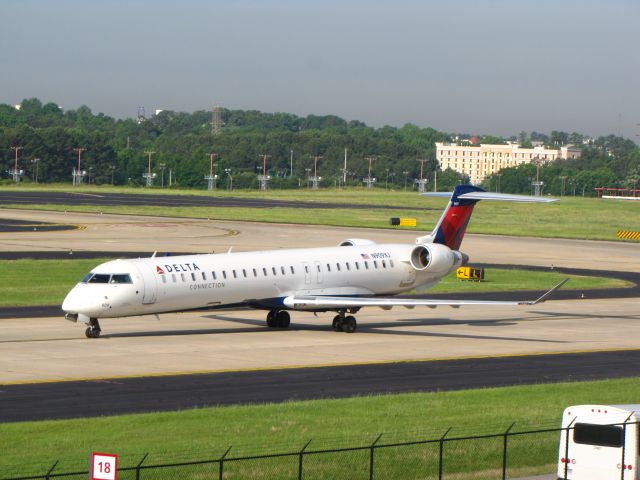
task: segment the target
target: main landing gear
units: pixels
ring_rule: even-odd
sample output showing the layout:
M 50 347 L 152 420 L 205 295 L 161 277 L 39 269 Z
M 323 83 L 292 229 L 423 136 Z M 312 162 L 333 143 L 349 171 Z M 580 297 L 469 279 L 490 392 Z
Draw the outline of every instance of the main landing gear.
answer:
M 91 317 L 89 323 L 89 327 L 85 330 L 85 334 L 87 338 L 98 338 L 100 335 L 101 329 L 97 318 L 96 318 Z
M 290 315 L 288 311 L 284 310 L 271 310 L 267 315 L 267 319 L 266 319 L 268 327 L 273 328 L 281 328 L 285 329 L 289 327 L 290 323 Z
M 333 329 L 337 332 L 355 333 L 357 327 L 357 322 L 354 316 L 345 316 L 345 311 L 340 311 L 334 318 L 332 324 Z

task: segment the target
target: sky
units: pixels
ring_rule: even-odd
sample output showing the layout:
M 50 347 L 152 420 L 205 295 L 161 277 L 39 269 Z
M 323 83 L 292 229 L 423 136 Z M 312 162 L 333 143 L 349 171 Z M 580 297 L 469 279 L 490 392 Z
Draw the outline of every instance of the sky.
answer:
M 0 0 L 0 103 L 18 104 L 22 99 L 35 97 L 71 109 L 83 105 L 117 118 L 136 116 L 139 105 L 149 114 L 160 108 L 181 111 L 210 110 L 214 103 L 226 108 L 323 115 L 334 114 L 349 120 L 361 120 L 373 126 L 413 124 L 449 132 L 515 136 L 521 131 L 575 131 L 590 135 L 619 134 L 638 141 L 640 130 L 640 0 L 316 0 L 181 0 Z

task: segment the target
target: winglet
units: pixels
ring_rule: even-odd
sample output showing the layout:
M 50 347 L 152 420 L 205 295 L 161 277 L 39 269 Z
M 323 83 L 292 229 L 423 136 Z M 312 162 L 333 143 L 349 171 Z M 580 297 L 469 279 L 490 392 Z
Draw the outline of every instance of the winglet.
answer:
M 566 278 L 559 283 L 541 296 L 537 299 L 533 301 L 529 301 L 519 302 L 520 305 L 535 305 L 542 302 L 546 301 L 549 296 L 559 289 L 570 280 L 570 278 Z

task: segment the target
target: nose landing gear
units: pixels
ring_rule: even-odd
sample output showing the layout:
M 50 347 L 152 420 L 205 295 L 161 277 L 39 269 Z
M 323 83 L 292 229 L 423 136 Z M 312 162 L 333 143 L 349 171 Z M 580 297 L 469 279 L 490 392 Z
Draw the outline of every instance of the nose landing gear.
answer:
M 101 329 L 97 318 L 96 318 L 91 317 L 89 321 L 89 327 L 85 330 L 85 334 L 87 338 L 98 338 L 100 335 Z

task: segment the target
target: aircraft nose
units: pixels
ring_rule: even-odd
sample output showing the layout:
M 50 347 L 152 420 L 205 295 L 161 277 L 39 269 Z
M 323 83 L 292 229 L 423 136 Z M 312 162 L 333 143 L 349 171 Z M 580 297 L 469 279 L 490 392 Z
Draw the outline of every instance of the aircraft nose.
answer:
M 66 296 L 62 304 L 62 310 L 68 313 L 79 313 L 85 303 L 81 294 L 75 286 Z

